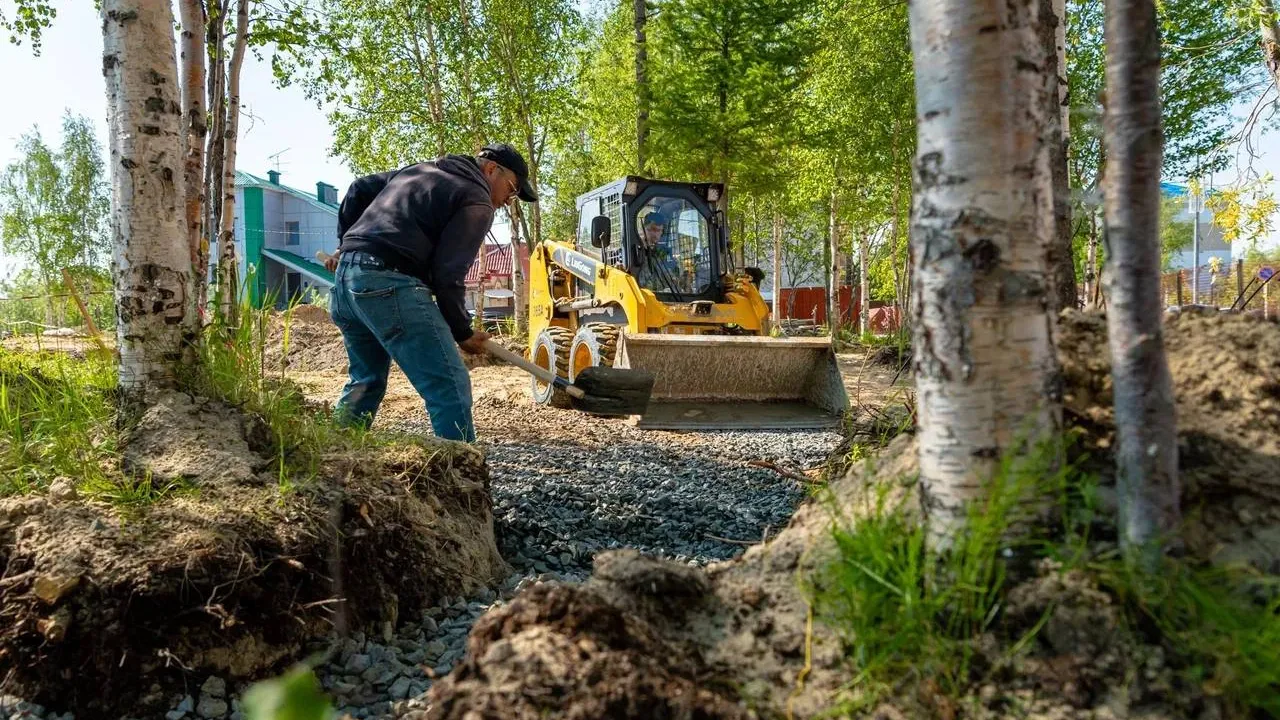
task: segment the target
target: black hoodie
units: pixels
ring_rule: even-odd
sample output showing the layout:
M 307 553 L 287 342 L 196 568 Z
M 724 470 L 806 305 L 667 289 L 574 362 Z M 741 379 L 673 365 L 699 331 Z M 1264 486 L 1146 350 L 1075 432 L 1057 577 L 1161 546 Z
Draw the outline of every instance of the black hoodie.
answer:
M 399 271 L 419 279 L 431 289 L 456 342 L 460 343 L 473 335 L 465 303 L 465 276 L 476 258 L 494 217 L 489 187 L 474 157 L 448 154 L 433 161 L 414 164 L 395 171 L 358 178 L 350 187 L 339 210 L 340 249 L 344 252 L 360 251 L 375 255 Z

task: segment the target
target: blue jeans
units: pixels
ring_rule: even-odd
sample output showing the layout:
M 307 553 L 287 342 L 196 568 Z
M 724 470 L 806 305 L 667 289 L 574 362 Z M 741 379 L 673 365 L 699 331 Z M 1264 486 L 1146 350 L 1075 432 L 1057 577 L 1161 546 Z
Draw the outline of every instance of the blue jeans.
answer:
M 364 253 L 355 252 L 342 254 L 331 296 L 330 316 L 341 331 L 348 354 L 350 378 L 335 409 L 335 419 L 342 424 L 368 427 L 373 421 L 386 390 L 390 363 L 393 358 L 423 399 L 436 436 L 466 442 L 475 441 L 470 378 L 457 345 L 428 287 L 413 277 L 387 269 L 379 259 Z

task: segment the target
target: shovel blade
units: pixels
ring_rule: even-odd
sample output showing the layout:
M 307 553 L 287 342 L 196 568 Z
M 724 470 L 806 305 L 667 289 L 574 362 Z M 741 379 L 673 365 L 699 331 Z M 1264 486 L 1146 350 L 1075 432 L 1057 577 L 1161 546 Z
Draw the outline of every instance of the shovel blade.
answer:
M 585 393 L 585 398 L 571 398 L 574 409 L 596 415 L 617 416 L 643 415 L 647 410 L 655 381 L 654 374 L 646 371 L 595 366 L 584 369 L 576 375 L 574 385 Z

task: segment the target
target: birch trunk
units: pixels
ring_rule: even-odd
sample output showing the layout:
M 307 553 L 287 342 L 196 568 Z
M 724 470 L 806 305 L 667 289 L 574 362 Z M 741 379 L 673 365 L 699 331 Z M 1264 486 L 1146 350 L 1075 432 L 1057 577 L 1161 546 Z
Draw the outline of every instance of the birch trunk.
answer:
M 1067 153 L 1066 126 L 1068 118 L 1065 53 L 1065 0 L 1044 0 L 1041 9 L 1041 35 L 1046 51 L 1054 92 L 1045 96 L 1047 104 L 1046 116 L 1052 127 L 1052 168 L 1055 227 L 1050 259 L 1054 282 L 1056 310 L 1075 309 L 1078 304 L 1071 222 L 1071 207 Z
M 147 392 L 174 386 L 177 366 L 195 361 L 191 345 L 196 339 L 197 325 L 189 248 L 184 222 L 182 117 L 173 33 L 174 19 L 170 3 L 138 0 L 104 0 L 102 7 L 104 51 L 103 66 L 107 90 L 112 182 L 113 257 L 120 387 L 129 398 L 143 401 Z
M 197 307 L 202 314 L 206 306 L 208 281 L 209 244 L 204 236 L 202 213 L 204 202 L 204 145 L 207 133 L 207 118 L 203 100 L 205 92 L 205 49 L 203 44 L 206 22 L 202 3 L 198 0 L 179 0 L 181 19 L 182 106 L 186 144 L 184 171 L 185 193 L 185 217 Z
M 1159 91 L 1160 44 L 1154 0 L 1109 0 L 1106 9 L 1106 107 L 1104 117 L 1104 136 L 1109 155 L 1104 183 L 1107 264 L 1104 275 L 1118 445 L 1117 460 L 1121 546 L 1131 558 L 1156 559 L 1165 534 L 1173 532 L 1180 521 L 1175 409 L 1171 377 L 1164 351 L 1161 308 L 1159 227 L 1162 138 Z
M 1259 0 L 1261 46 L 1264 63 L 1274 82 L 1280 85 L 1280 22 L 1272 0 Z
M 516 336 L 523 336 L 527 333 L 528 323 L 528 284 L 523 272 L 518 249 L 522 241 L 520 232 L 523 221 L 522 214 L 517 203 L 513 214 L 508 214 L 511 222 L 511 236 L 513 259 L 513 315 L 516 326 Z
M 1097 214 L 1094 209 L 1090 207 L 1090 236 L 1088 242 L 1085 275 L 1085 300 L 1087 305 L 1094 305 L 1093 299 L 1096 293 L 1097 273 L 1097 259 L 1098 237 Z
M 236 41 L 227 72 L 227 108 L 224 131 L 221 186 L 222 194 L 219 229 L 219 246 L 222 250 L 219 263 L 220 289 L 225 282 L 225 289 L 221 293 L 221 306 L 224 318 L 232 326 L 238 324 L 239 290 L 239 280 L 234 238 L 235 198 L 235 169 L 238 134 L 238 119 L 240 106 L 239 81 L 247 41 L 249 0 L 238 0 Z M 245 277 L 246 283 L 257 281 Z M 257 272 L 263 272 L 259 266 Z
M 469 0 L 459 0 L 461 33 L 460 44 L 462 51 L 462 70 L 465 100 L 467 107 L 468 126 L 472 141 L 472 152 L 478 154 L 484 145 L 484 137 L 477 105 L 472 73 L 472 27 Z
M 221 189 L 222 177 L 225 118 L 225 26 L 224 6 L 221 0 L 209 0 L 208 5 L 209 89 L 208 104 L 212 123 L 209 130 L 205 169 L 205 214 L 204 231 L 209 244 L 217 247 L 219 268 L 226 250 L 218 241 L 223 193 Z M 219 274 L 218 279 L 220 295 L 222 278 Z
M 831 192 L 829 208 L 829 223 L 828 246 L 826 254 L 828 263 L 827 274 L 827 317 L 829 331 L 834 338 L 840 326 L 839 305 L 839 264 L 837 219 L 838 215 L 838 198 L 834 185 Z
M 409 27 L 407 31 L 413 42 L 413 50 L 419 78 L 424 84 L 435 137 L 436 154 L 439 158 L 447 153 L 445 112 L 440 77 L 440 66 L 439 48 L 435 35 L 435 21 L 429 3 L 422 5 L 426 13 L 425 30 L 428 56 L 425 60 L 412 16 L 409 16 Z
M 783 252 L 783 221 L 781 213 L 775 208 L 773 214 L 773 281 L 772 304 L 772 321 L 775 327 L 781 330 L 782 315 L 781 311 Z
M 916 0 L 910 4 L 910 36 L 917 76 L 918 145 L 915 166 L 917 192 L 911 220 L 913 356 L 918 402 L 921 497 L 933 543 L 947 549 L 964 523 L 970 502 L 979 500 L 1002 460 L 1042 452 L 1039 441 L 1056 439 L 1061 426 L 1061 380 L 1054 349 L 1049 249 L 1055 235 L 1051 141 L 1055 124 L 1046 95 L 1054 93 L 1050 51 L 1039 38 L 1041 0 L 973 3 L 962 0 Z
M 647 79 L 647 48 L 646 37 L 647 11 L 646 0 L 633 0 L 633 8 L 635 39 L 635 73 L 637 97 L 637 171 L 642 176 L 647 174 L 647 143 L 649 135 L 650 95 Z
M 870 249 L 869 238 L 865 236 L 860 239 L 859 254 L 859 273 L 860 331 L 864 338 L 869 332 L 869 317 L 870 309 L 868 272 L 869 268 L 868 256 Z

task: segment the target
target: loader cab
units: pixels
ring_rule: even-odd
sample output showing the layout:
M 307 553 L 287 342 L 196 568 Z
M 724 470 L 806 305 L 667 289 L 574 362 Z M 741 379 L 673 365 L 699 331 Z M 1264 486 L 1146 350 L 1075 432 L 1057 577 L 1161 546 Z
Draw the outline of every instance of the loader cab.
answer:
M 632 274 L 640 286 L 653 292 L 662 302 L 723 301 L 723 289 L 720 281 L 723 252 L 727 240 L 722 207 L 722 189 L 718 184 L 664 182 L 628 176 L 578 198 L 579 216 L 578 250 Z

